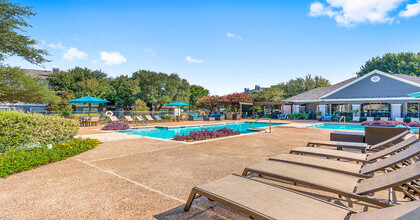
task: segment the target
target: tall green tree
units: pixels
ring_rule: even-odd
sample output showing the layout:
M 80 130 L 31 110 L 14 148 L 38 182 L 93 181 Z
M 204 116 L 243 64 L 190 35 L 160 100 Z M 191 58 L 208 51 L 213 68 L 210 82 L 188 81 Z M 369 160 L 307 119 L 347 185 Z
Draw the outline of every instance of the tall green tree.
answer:
M 26 74 L 21 70 L 19 68 L 5 67 L 0 66 L 0 102 L 5 102 L 14 103 L 18 102 L 33 103 L 49 103 L 56 102 L 58 98 L 53 91 L 49 89 L 46 82 L 40 78 L 30 76 Z
M 358 76 L 362 76 L 374 70 L 379 70 L 387 73 L 394 74 L 404 74 L 416 76 L 420 76 L 420 53 L 404 52 L 396 54 L 394 53 L 386 53 L 381 57 L 377 56 L 372 58 L 362 65 L 360 69 L 357 73 Z
M 50 86 L 54 87 L 58 90 L 72 93 L 78 98 L 89 95 L 99 98 L 106 98 L 107 95 L 113 91 L 113 87 L 110 85 L 111 79 L 107 78 L 107 74 L 101 71 L 97 70 L 92 70 L 85 68 L 76 67 L 69 70 L 56 73 L 50 75 L 48 79 Z
M 279 84 L 279 86 L 284 92 L 284 93 L 283 97 L 286 99 L 293 96 L 297 95 L 315 88 L 322 87 L 326 87 L 331 85 L 328 79 L 326 79 L 320 76 L 317 76 L 313 77 L 309 74 L 303 78 L 299 77 L 294 79 L 289 80 L 288 82 Z
M 141 89 L 140 93 L 139 98 L 144 101 L 155 108 L 153 109 L 158 111 L 166 104 L 171 102 L 176 101 L 188 102 L 190 95 L 190 86 L 187 80 L 181 78 L 176 74 L 167 74 L 159 72 L 159 73 L 151 71 L 145 70 L 140 70 L 133 73 L 132 79 L 138 80 Z
M 113 89 L 111 92 L 106 95 L 107 99 L 107 100 L 112 101 L 117 105 L 122 104 L 125 110 L 127 110 L 131 108 L 131 107 L 136 101 L 139 95 L 140 91 L 140 89 L 138 80 L 127 77 L 129 76 L 122 75 L 110 81 L 110 83 Z
M 209 95 L 209 90 L 208 90 L 201 86 L 197 85 L 191 85 L 190 87 L 190 91 L 189 104 L 194 107 L 197 101 L 201 98 Z
M 274 102 L 283 100 L 284 91 L 282 89 L 279 85 L 275 85 L 268 88 L 265 88 L 261 91 L 256 93 L 250 94 L 250 97 L 255 100 L 253 101 L 260 102 Z
M 35 15 L 32 11 L 32 7 L 24 6 L 19 3 L 13 3 L 3 0 L 0 3 L 0 62 L 4 60 L 8 56 L 18 56 L 33 64 L 40 64 L 49 61 L 44 57 L 48 55 L 47 51 L 42 49 L 36 48 L 38 42 L 29 36 L 23 34 L 26 28 L 31 27 L 26 21 L 26 19 Z

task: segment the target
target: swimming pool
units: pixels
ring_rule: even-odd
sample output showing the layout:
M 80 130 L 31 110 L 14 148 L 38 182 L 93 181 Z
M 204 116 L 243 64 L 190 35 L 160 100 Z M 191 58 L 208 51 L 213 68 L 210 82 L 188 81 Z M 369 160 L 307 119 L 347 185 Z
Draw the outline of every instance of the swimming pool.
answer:
M 202 125 L 192 126 L 161 127 L 141 128 L 133 128 L 129 130 L 123 131 L 118 131 L 121 133 L 144 136 L 149 137 L 164 139 L 172 139 L 174 135 L 179 134 L 187 134 L 192 131 L 194 131 L 206 129 L 211 130 L 215 129 L 228 128 L 232 129 L 235 131 L 240 130 L 241 134 L 254 133 L 259 131 L 249 131 L 247 130 L 252 122 L 230 122 L 228 123 L 223 123 Z M 252 125 L 252 128 L 258 128 L 269 127 L 269 123 L 265 122 L 257 122 Z M 272 123 L 272 126 L 276 126 L 286 124 L 288 123 Z
M 363 125 L 359 125 L 341 124 L 319 124 L 321 125 L 310 126 L 307 128 L 325 129 L 342 130 L 347 130 L 360 131 L 364 131 L 364 127 Z M 411 128 L 410 131 L 411 132 L 418 130 L 420 129 L 418 128 Z

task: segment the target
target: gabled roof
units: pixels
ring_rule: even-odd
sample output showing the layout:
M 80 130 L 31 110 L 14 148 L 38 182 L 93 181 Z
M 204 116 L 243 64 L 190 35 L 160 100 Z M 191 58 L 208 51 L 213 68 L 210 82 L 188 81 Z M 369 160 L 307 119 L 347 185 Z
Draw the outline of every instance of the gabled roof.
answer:
M 332 85 L 328 87 L 322 87 L 316 88 L 289 98 L 284 101 L 314 102 L 319 101 L 324 97 L 326 97 L 347 87 L 374 74 L 379 74 L 397 80 L 416 86 L 420 87 L 420 77 L 412 76 L 404 74 L 390 74 L 376 70 L 375 70 L 361 77 L 354 77 L 336 84 Z
M 354 77 L 352 78 L 351 78 L 328 87 L 319 87 L 305 92 L 289 98 L 284 100 L 287 101 L 318 101 L 319 98 L 353 81 L 357 79 L 359 77 Z

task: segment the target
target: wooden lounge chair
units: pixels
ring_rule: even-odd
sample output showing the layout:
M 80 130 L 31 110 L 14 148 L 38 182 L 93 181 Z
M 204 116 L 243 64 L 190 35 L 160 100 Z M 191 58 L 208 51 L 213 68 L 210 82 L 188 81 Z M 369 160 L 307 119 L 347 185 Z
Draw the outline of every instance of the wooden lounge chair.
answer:
M 391 205 L 366 196 L 366 195 L 377 192 L 382 190 L 391 189 L 402 191 L 407 195 L 403 185 L 408 184 L 409 182 L 420 178 L 420 161 L 386 174 L 380 175 L 376 175 L 370 178 L 362 178 L 311 167 L 288 163 L 269 161 L 264 161 L 264 162 L 245 168 L 242 175 L 246 176 L 253 173 L 287 181 L 297 184 L 304 185 L 316 189 L 321 190 L 365 202 L 382 207 L 387 207 Z
M 374 117 L 367 117 L 367 120 L 365 121 L 374 121 Z
M 400 122 L 404 122 L 404 119 L 402 118 L 395 118 L 395 121 Z
M 360 122 L 360 117 L 356 116 L 353 116 L 352 121 L 353 122 L 358 122 L 356 123 Z
M 127 122 L 130 123 L 135 123 L 135 122 L 131 116 L 124 116 Z
M 155 120 L 151 117 L 153 116 L 147 115 L 145 115 L 146 120 L 149 122 L 155 122 Z
M 366 143 L 351 142 L 335 141 L 325 141 L 321 140 L 309 141 L 307 145 L 309 147 L 317 147 L 324 146 L 337 147 L 338 151 L 344 148 L 358 149 L 362 151 L 363 154 L 367 151 L 365 150 L 375 151 L 394 145 L 394 143 L 402 141 L 406 135 L 410 134 L 411 133 L 407 130 L 386 140 L 381 142 L 374 145 L 369 145 Z
M 109 117 L 112 122 L 115 121 L 119 121 L 117 117 L 115 116 L 111 116 Z
M 158 122 L 163 122 L 164 120 L 158 115 L 154 115 L 155 120 Z
M 330 158 L 345 159 L 358 162 L 367 163 L 371 163 L 379 159 L 392 154 L 398 151 L 402 150 L 419 141 L 418 137 L 413 136 L 399 143 L 385 149 L 372 153 L 359 153 L 339 150 L 322 148 L 304 147 L 299 147 L 292 149 L 290 153 L 319 156 L 324 157 Z
M 230 175 L 221 179 L 199 186 L 193 188 L 184 209 L 185 211 L 189 211 L 193 201 L 196 197 L 196 193 L 243 213 L 255 219 L 344 219 L 356 220 L 379 219 L 383 220 L 396 219 L 416 219 L 420 214 L 420 201 L 409 202 L 409 203 L 362 213 L 357 213 L 351 209 L 298 192 L 293 190 L 263 182 L 234 175 Z
M 289 163 L 312 167 L 346 174 L 365 178 L 369 178 L 373 176 L 374 172 L 380 171 L 391 170 L 399 168 L 411 163 L 416 162 L 411 159 L 417 159 L 416 157 L 420 155 L 420 143 L 418 142 L 409 147 L 409 148 L 399 152 L 382 160 L 378 161 L 368 164 L 359 164 L 340 161 L 327 159 L 323 158 L 306 156 L 291 154 L 282 154 L 274 157 L 270 157 L 269 160 Z
M 143 122 L 147 125 L 147 120 L 146 120 L 141 116 L 135 116 L 138 121 Z

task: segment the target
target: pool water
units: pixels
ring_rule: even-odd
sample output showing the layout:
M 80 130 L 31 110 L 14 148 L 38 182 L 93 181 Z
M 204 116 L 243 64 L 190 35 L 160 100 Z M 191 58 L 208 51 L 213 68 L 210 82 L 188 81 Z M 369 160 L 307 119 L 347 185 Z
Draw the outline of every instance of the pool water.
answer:
M 341 130 L 347 130 L 360 131 L 364 131 L 364 126 L 362 125 L 358 125 L 340 124 L 320 124 L 322 125 L 309 126 L 308 128 L 326 129 Z M 411 132 L 418 130 L 420 129 L 418 128 L 411 128 L 410 131 Z
M 206 125 L 192 126 L 170 127 L 163 127 L 141 128 L 133 128 L 129 130 L 123 131 L 118 131 L 121 133 L 144 136 L 149 137 L 164 139 L 171 139 L 177 134 L 187 134 L 192 131 L 196 131 L 206 129 L 211 130 L 215 129 L 228 128 L 232 129 L 236 131 L 240 130 L 241 134 L 254 133 L 259 131 L 249 131 L 247 130 L 252 122 L 232 122 L 230 123 L 210 124 Z M 269 127 L 269 123 L 265 122 L 257 122 L 252 125 L 252 128 L 258 128 Z M 272 123 L 272 126 L 276 126 L 286 124 L 288 123 Z

